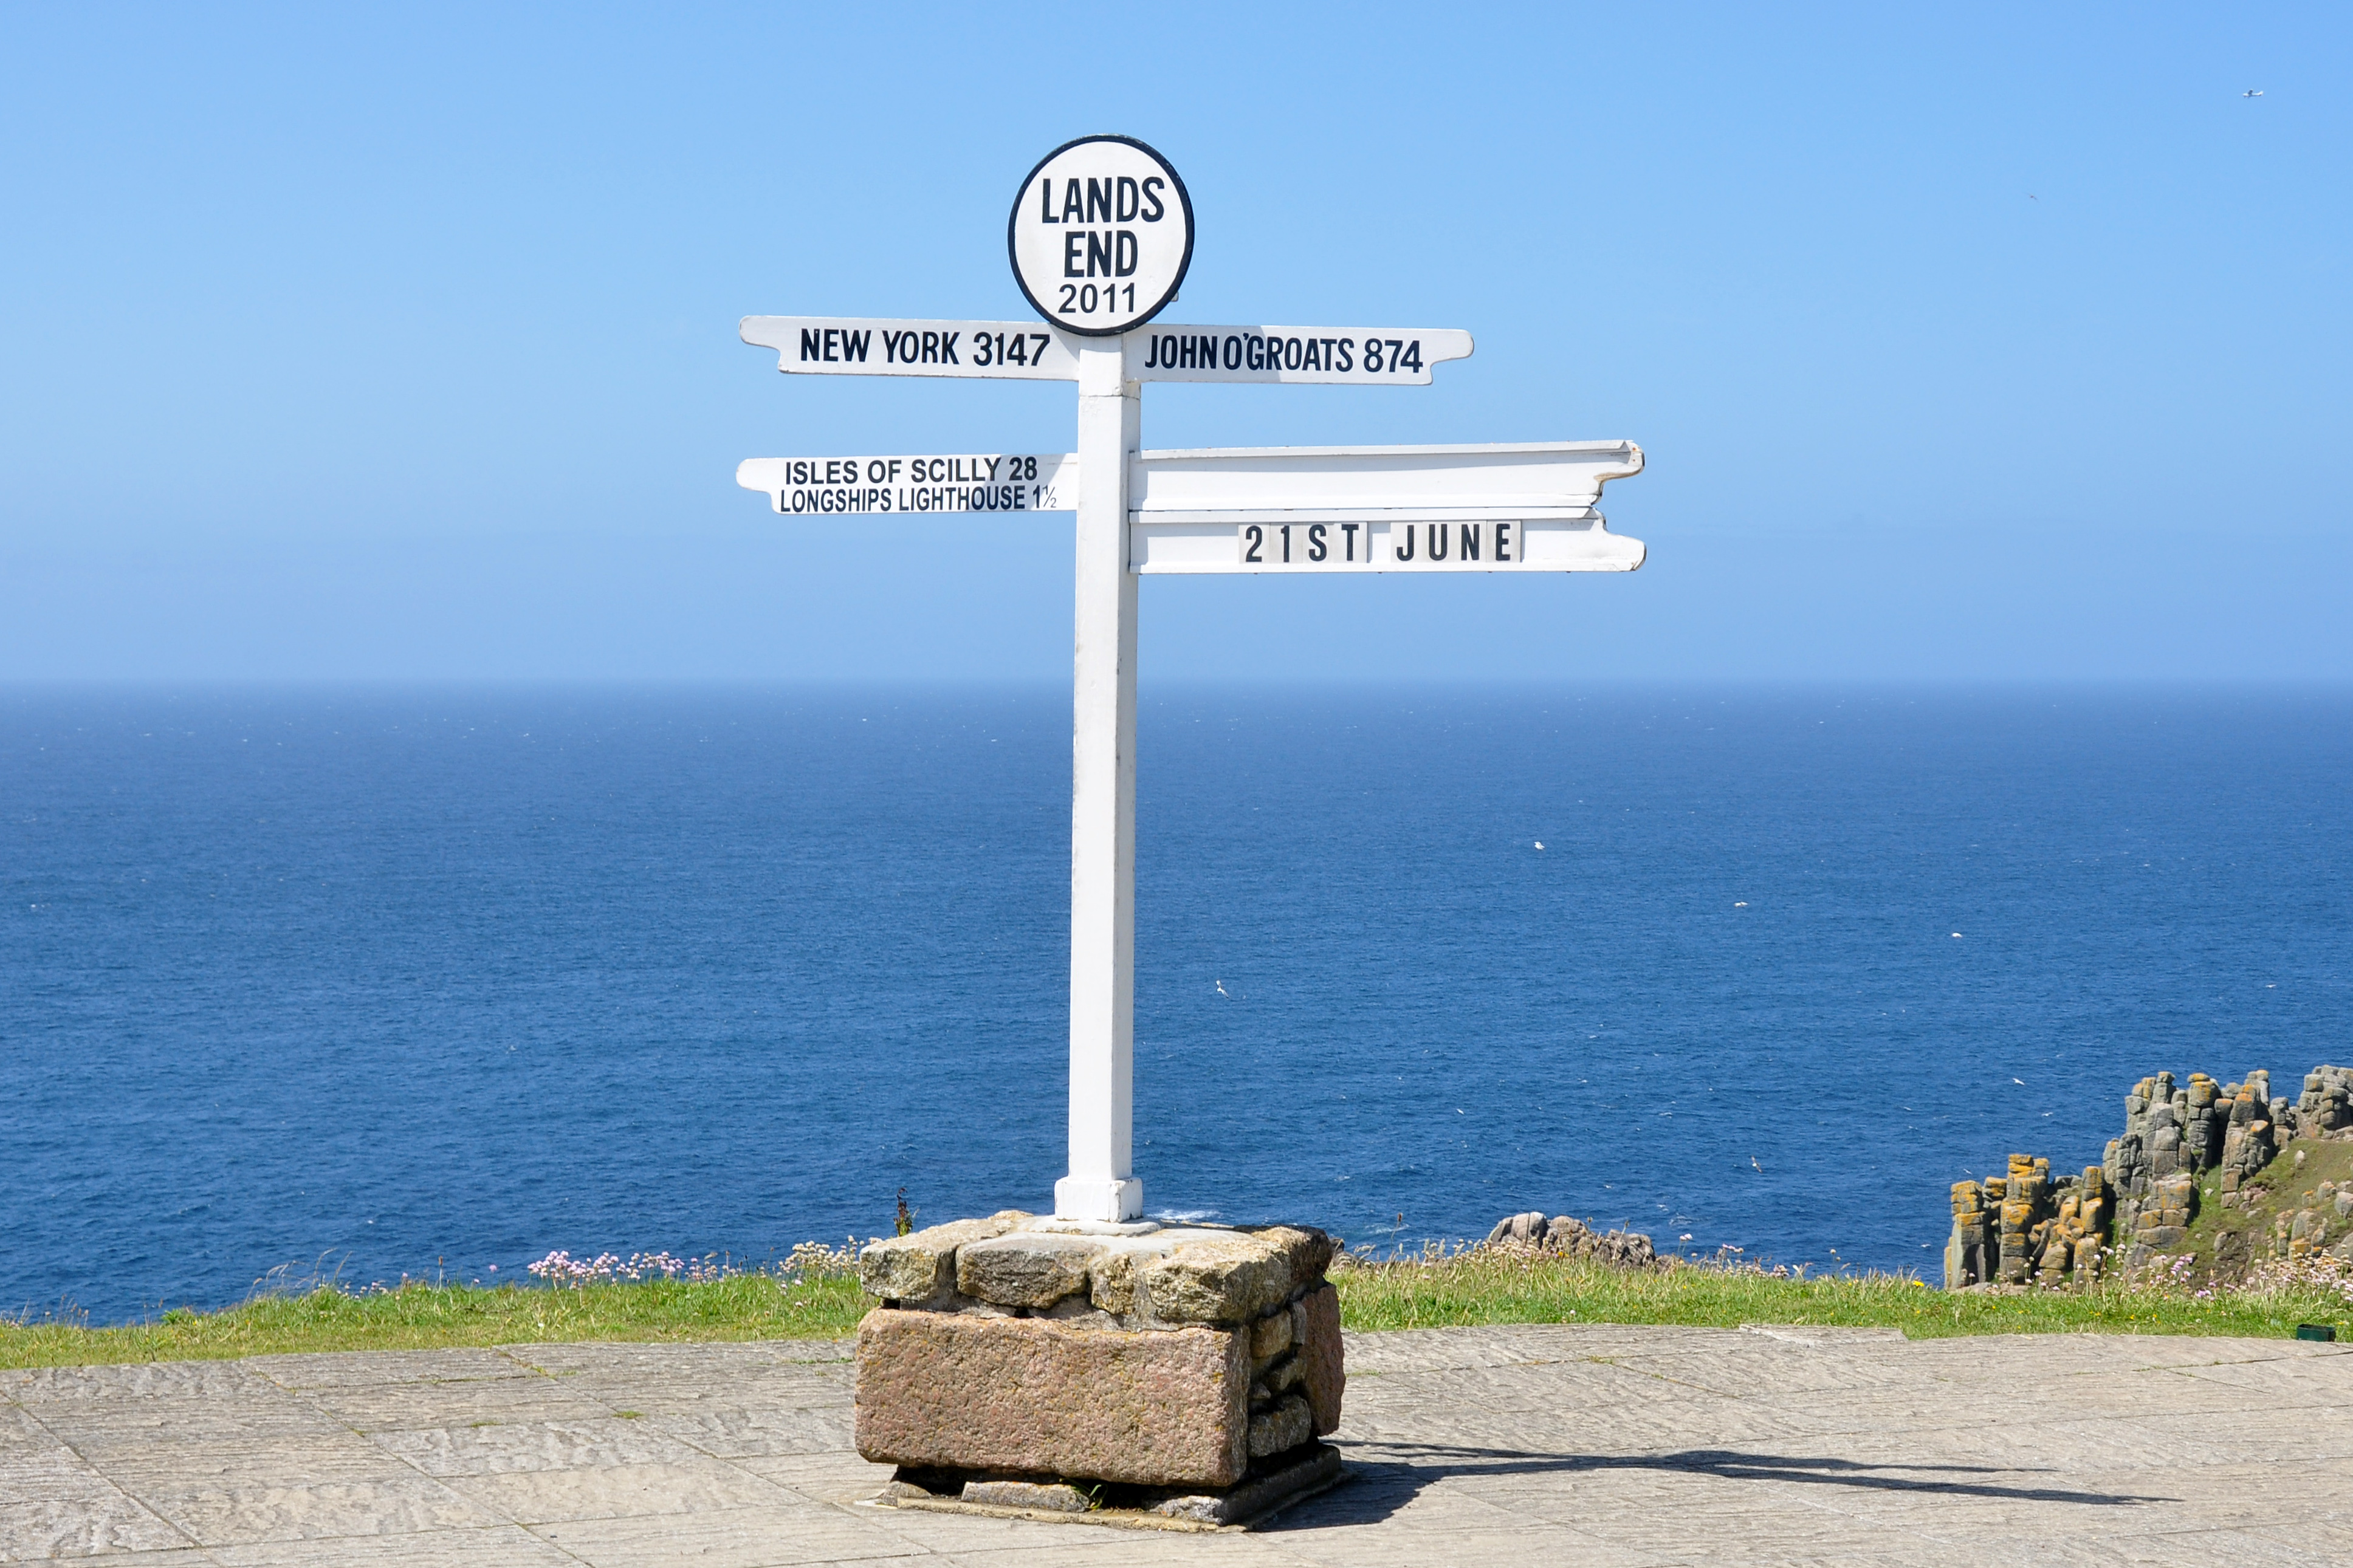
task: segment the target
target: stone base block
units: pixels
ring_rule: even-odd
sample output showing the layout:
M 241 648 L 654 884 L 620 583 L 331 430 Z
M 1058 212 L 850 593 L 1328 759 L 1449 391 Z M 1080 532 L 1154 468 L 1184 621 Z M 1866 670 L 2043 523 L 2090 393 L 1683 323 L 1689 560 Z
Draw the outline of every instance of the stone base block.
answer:
M 863 1287 L 881 1302 L 860 1325 L 856 1446 L 868 1459 L 956 1479 L 958 1500 L 1056 1512 L 1109 1485 L 1223 1492 L 1305 1451 L 1338 1426 L 1345 1381 L 1338 1295 L 1324 1277 L 1335 1243 L 1312 1227 L 1131 1225 L 1037 1218 L 1010 1211 L 982 1220 L 962 1221 L 871 1244 L 860 1257 Z
M 1149 1332 L 1073 1327 L 1045 1318 L 993 1318 L 878 1308 L 862 1321 L 859 1331 L 855 1443 L 865 1458 L 901 1465 L 1134 1483 L 1227 1487 L 1241 1479 L 1249 1466 L 1250 1362 L 1247 1331 L 1198 1325 Z
M 1045 1483 L 987 1477 L 965 1478 L 955 1471 L 903 1469 L 873 1502 L 881 1506 L 1126 1528 L 1196 1531 L 1242 1529 L 1262 1522 L 1288 1505 L 1327 1489 L 1348 1478 L 1338 1451 L 1317 1442 L 1265 1463 L 1234 1485 L 1219 1489 L 1155 1488 L 1108 1485 L 1082 1489 L 1064 1483 Z

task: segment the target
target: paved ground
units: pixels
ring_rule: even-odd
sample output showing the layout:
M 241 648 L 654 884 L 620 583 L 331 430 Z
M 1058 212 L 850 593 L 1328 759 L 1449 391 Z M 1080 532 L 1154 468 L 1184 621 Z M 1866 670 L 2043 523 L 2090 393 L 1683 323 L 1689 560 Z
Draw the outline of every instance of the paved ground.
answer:
M 1726 1331 L 1594 1326 L 1432 1331 L 1352 1337 L 1344 1448 L 1361 1478 L 1250 1534 L 1164 1535 L 856 1507 L 887 1475 L 849 1449 L 851 1369 L 833 1344 L 519 1347 L 498 1351 L 266 1357 L 245 1362 L 0 1373 L 0 1560 L 94 1555 L 110 1564 L 570 1564 L 713 1568 L 900 1559 L 945 1564 L 1413 1564 L 2086 1563 L 2250 1564 L 2353 1563 L 2353 1347 L 2197 1339 L 1987 1338 L 1915 1342 L 1866 1331 Z

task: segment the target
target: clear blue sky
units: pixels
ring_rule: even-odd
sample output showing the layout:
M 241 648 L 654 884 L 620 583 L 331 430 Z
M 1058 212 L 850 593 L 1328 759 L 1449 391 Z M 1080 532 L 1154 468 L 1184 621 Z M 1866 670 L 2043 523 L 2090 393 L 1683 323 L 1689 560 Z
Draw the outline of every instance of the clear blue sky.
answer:
M 1480 346 L 1423 389 L 1152 387 L 1146 446 L 1632 437 L 1651 468 L 1608 492 L 1612 525 L 1651 547 L 1633 578 L 1160 579 L 1144 585 L 1145 678 L 2353 679 L 2347 463 L 2353 14 L 2339 6 L 1277 7 L 438 9 L 10 6 L 0 18 L 0 678 L 1068 678 L 1071 552 L 1067 516 L 826 525 L 777 519 L 732 479 L 744 456 L 1066 447 L 1073 403 L 1066 386 L 786 378 L 734 333 L 745 312 L 1019 317 L 1002 237 L 1014 184 L 1050 146 L 1100 130 L 1147 139 L 1187 178 L 1200 237 L 1178 320 L 1464 326 Z

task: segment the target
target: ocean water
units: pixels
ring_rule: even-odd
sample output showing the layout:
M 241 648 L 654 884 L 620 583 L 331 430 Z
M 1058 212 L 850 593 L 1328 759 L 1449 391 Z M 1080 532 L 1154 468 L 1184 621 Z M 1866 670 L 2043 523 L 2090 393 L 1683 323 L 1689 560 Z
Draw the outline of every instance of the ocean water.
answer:
M 2315 1062 L 2353 1060 L 2353 697 L 2342 692 L 1524 689 L 1149 691 L 1139 741 L 1137 1166 L 1155 1212 L 1310 1221 L 1379 1247 L 1471 1235 L 1530 1206 L 1647 1230 L 1664 1247 L 1830 1265 L 1936 1269 L 1951 1182 L 2028 1150 L 2067 1168 L 2095 1161 L 2137 1076 L 2268 1067 L 2286 1093 Z M 84 1310 L 100 1322 L 238 1299 L 272 1267 L 503 1279 L 551 1248 L 771 1256 L 801 1240 L 885 1232 L 901 1188 L 926 1221 L 1049 1203 L 1062 1152 L 1069 748 L 1066 691 L 743 689 L 0 692 L 0 1310 Z

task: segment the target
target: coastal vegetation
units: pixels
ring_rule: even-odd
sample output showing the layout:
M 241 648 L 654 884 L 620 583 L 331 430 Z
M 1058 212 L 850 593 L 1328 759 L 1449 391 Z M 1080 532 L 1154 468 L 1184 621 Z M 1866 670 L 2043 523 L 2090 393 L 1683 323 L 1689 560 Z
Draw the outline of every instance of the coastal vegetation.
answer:
M 1725 1328 L 1757 1323 L 1898 1329 L 1911 1338 L 2052 1332 L 2288 1337 L 2308 1323 L 2353 1337 L 2353 1284 L 2327 1261 L 2274 1268 L 2238 1286 L 2211 1287 L 2181 1272 L 2068 1289 L 2025 1288 L 1938 1291 L 1911 1275 L 1767 1268 L 1729 1258 L 1630 1268 L 1507 1245 L 1376 1257 L 1361 1252 L 1331 1271 L 1348 1329 L 1368 1331 L 1538 1322 L 1653 1324 Z M 492 1286 L 414 1279 L 362 1288 L 315 1279 L 269 1281 L 247 1300 L 215 1312 L 175 1309 L 137 1324 L 92 1328 L 69 1314 L 0 1321 L 0 1367 L 224 1358 L 295 1352 L 419 1349 L 586 1341 L 681 1342 L 843 1338 L 873 1302 L 860 1290 L 851 1250 L 807 1244 L 776 1265 L 742 1268 L 707 1259 L 665 1271 L 611 1258 L 542 1262 L 538 1283 Z
M 1891 1328 L 1915 1338 L 2013 1333 L 2089 1332 L 2289 1337 L 2303 1324 L 2327 1325 L 2353 1337 L 2353 1293 L 2326 1269 L 2283 1270 L 2235 1289 L 2200 1289 L 2183 1277 L 2145 1278 L 2071 1289 L 2032 1288 L 1940 1290 L 1908 1274 L 1767 1268 L 1724 1258 L 1633 1269 L 1504 1246 L 1377 1261 L 1334 1270 L 1347 1328 L 1363 1331 L 1537 1322 L 1657 1324 L 1725 1328 L 1765 1324 Z

